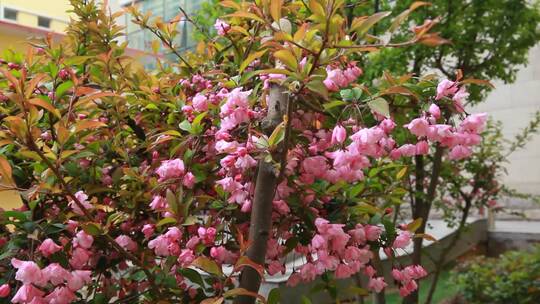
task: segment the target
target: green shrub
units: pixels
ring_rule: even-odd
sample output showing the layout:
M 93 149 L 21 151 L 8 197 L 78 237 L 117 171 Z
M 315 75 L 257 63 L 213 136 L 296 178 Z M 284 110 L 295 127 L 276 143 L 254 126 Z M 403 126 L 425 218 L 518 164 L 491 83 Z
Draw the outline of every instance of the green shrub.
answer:
M 498 258 L 488 258 L 482 257 L 466 263 L 458 267 L 453 274 L 453 280 L 457 285 L 464 298 L 470 303 L 518 303 L 523 304 L 540 302 L 540 246 L 536 246 L 533 250 L 527 251 L 514 251 L 508 252 Z

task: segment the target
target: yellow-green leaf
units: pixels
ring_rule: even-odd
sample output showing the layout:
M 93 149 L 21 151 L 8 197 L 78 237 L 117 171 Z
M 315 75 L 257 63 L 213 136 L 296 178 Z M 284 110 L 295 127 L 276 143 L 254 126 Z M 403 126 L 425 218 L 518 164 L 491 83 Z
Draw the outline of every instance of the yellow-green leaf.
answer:
M 292 52 L 286 49 L 281 50 L 277 51 L 274 53 L 274 57 L 281 61 L 283 63 L 292 70 L 296 70 L 298 65 L 296 58 Z
M 406 229 L 411 232 L 415 232 L 421 225 L 423 221 L 423 219 L 422 218 L 418 218 L 411 222 L 412 223 L 407 224 Z
M 191 265 L 201 269 L 210 274 L 212 274 L 220 276 L 223 274 L 221 268 L 215 261 L 203 256 L 201 256 L 194 260 Z
M 387 11 L 385 12 L 381 12 L 374 14 L 363 20 L 364 21 L 359 23 L 354 27 L 350 29 L 354 31 L 356 31 L 360 37 L 361 36 L 362 36 L 369 31 L 370 28 L 382 19 L 387 16 L 391 14 L 391 12 Z
M 37 106 L 38 106 L 48 111 L 54 115 L 58 118 L 61 118 L 61 115 L 59 111 L 51 104 L 39 98 L 34 98 L 27 101 L 31 104 Z
M 263 56 L 267 51 L 267 49 L 265 49 L 260 51 L 252 53 L 242 62 L 239 68 L 239 73 L 242 73 L 246 67 L 250 64 L 255 60 Z
M 382 115 L 386 117 L 390 117 L 389 106 L 387 101 L 383 98 L 379 97 L 369 102 L 368 105 L 372 111 L 378 114 Z
M 270 12 L 272 17 L 274 21 L 279 21 L 281 17 L 282 0 L 272 0 L 270 4 Z

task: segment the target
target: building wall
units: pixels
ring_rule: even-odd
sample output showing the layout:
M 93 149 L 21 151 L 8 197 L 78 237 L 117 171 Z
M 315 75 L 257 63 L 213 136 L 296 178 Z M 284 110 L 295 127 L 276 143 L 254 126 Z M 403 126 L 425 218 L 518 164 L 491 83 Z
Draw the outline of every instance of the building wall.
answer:
M 67 11 L 71 8 L 68 0 L 51 0 L 45 1 L 41 0 L 0 0 L 0 7 L 2 8 L 1 15 L 4 20 L 4 8 L 15 9 L 18 13 L 17 19 L 16 23 L 31 27 L 38 27 L 38 16 L 50 18 L 50 25 L 49 30 L 57 32 L 62 32 L 68 24 L 70 15 Z
M 187 14 L 194 14 L 205 0 L 120 0 L 120 6 L 127 6 L 135 4 L 143 14 L 150 11 L 152 18 L 159 17 L 166 21 L 170 20 L 179 15 L 182 14 L 179 8 L 180 6 L 185 10 Z M 132 23 L 130 15 L 126 14 L 124 22 L 126 29 L 126 38 L 129 47 L 140 51 L 151 52 L 151 42 L 157 39 L 154 34 L 146 30 L 142 30 L 139 25 Z M 184 20 L 178 23 L 178 29 L 179 33 L 174 42 L 180 52 L 186 51 L 195 47 L 196 43 L 192 35 L 193 27 L 191 23 Z M 161 52 L 166 56 L 170 55 L 168 50 L 162 46 Z M 171 55 L 170 59 L 175 60 L 176 58 Z M 146 64 L 151 66 L 152 64 Z
M 540 44 L 530 50 L 529 55 L 529 64 L 521 69 L 517 76 L 516 82 L 512 84 L 507 84 L 495 82 L 496 89 L 488 96 L 487 101 L 474 109 L 475 112 L 487 112 L 495 119 L 500 120 L 504 123 L 503 132 L 504 136 L 509 139 L 513 138 L 522 129 L 526 126 L 533 116 L 533 113 L 540 110 Z M 517 151 L 510 157 L 510 162 L 507 167 L 508 173 L 504 178 L 505 184 L 517 190 L 528 193 L 540 195 L 540 135 L 536 135 L 528 144 L 525 149 Z

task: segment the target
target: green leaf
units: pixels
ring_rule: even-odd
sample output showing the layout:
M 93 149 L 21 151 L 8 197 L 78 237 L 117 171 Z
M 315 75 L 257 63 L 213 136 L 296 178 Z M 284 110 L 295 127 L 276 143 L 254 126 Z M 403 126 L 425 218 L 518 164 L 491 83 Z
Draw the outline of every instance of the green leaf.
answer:
M 182 276 L 188 279 L 192 282 L 203 288 L 204 288 L 205 284 L 203 279 L 200 273 L 193 269 L 188 268 L 184 268 L 179 270 L 179 271 L 182 275 Z
M 328 91 L 322 80 L 320 80 L 316 79 L 309 82 L 306 87 L 313 92 L 317 93 L 325 99 L 328 99 Z
M 195 267 L 199 268 L 208 273 L 220 276 L 223 274 L 221 268 L 215 261 L 203 256 L 201 256 L 194 260 L 191 265 Z
M 388 102 L 383 98 L 380 97 L 368 102 L 368 105 L 372 111 L 378 114 L 382 115 L 386 117 L 390 117 L 390 114 Z
M 351 208 L 351 211 L 356 214 L 376 214 L 381 212 L 381 210 L 376 207 L 366 203 L 362 202 L 360 202 L 355 206 Z
M 269 292 L 267 300 L 267 304 L 279 304 L 281 300 L 281 296 L 279 288 L 274 288 Z
M 239 68 L 239 72 L 237 73 L 241 74 L 244 70 L 247 67 L 254 61 L 259 58 L 263 56 L 267 51 L 267 49 L 264 49 L 264 50 L 253 53 L 250 54 L 241 64 Z
M 422 224 L 423 220 L 422 218 L 418 218 L 411 222 L 412 223 L 407 224 L 406 229 L 411 232 L 415 232 Z
M 165 217 L 167 218 L 164 218 L 157 223 L 156 226 L 159 227 L 170 224 L 174 224 L 178 221 L 174 218 L 170 217 Z
M 277 51 L 272 55 L 292 70 L 294 71 L 298 68 L 298 63 L 296 58 L 294 54 L 290 51 L 286 49 L 281 50 Z
M 396 175 L 396 179 L 398 179 L 398 180 L 404 177 L 406 173 L 408 168 L 406 167 L 402 168 Z
M 382 12 L 376 13 L 372 15 L 367 18 L 357 26 L 351 29 L 357 32 L 359 36 L 362 36 L 368 32 L 371 27 L 385 17 L 391 14 L 390 10 L 385 12 Z
M 97 236 L 102 234 L 102 231 L 98 223 L 88 223 L 83 225 L 82 224 L 82 229 L 88 234 L 93 236 Z
M 166 192 L 166 199 L 169 206 L 175 215 L 176 214 L 178 213 L 178 201 L 174 193 L 169 189 L 167 189 Z
M 301 300 L 301 304 L 312 304 L 312 301 L 304 295 L 302 295 Z
M 359 100 L 361 97 L 363 93 L 362 89 L 357 87 L 355 87 L 352 89 L 353 95 L 355 100 Z
M 57 98 L 59 98 L 63 96 L 67 91 L 73 87 L 73 82 L 69 80 L 69 81 L 64 82 L 57 87 L 55 94 Z
M 341 96 L 343 100 L 348 101 L 352 101 L 356 98 L 354 98 L 354 94 L 352 90 L 350 89 L 345 89 L 340 91 L 340 96 Z
M 342 100 L 336 100 L 326 103 L 323 104 L 323 108 L 326 110 L 329 110 L 336 107 L 344 105 L 347 105 L 348 103 Z
M 179 127 L 180 129 L 191 133 L 192 131 L 192 126 L 190 122 L 186 120 L 182 121 L 179 125 Z
M 11 211 L 5 211 L 1 213 L 0 214 L 2 217 L 7 218 L 12 217 L 21 221 L 25 221 L 29 220 L 29 212 Z
M 280 143 L 284 138 L 285 134 L 285 131 L 284 122 L 281 122 L 274 130 L 270 136 L 268 142 L 270 147 L 274 147 Z

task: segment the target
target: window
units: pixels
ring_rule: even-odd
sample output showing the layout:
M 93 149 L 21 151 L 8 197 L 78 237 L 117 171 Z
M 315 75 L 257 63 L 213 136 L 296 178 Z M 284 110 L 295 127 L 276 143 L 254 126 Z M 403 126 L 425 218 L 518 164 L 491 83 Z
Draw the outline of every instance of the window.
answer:
M 18 11 L 10 8 L 4 8 L 4 19 L 6 19 L 16 21 L 17 19 Z
M 48 28 L 50 27 L 51 19 L 46 17 L 38 16 L 38 26 L 41 27 Z

